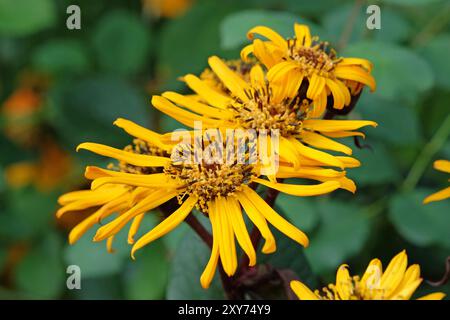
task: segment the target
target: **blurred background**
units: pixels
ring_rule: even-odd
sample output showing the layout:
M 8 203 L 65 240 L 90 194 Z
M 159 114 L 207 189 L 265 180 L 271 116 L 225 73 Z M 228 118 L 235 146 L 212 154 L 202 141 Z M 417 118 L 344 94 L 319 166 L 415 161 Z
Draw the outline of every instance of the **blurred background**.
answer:
M 450 201 L 422 206 L 423 197 L 448 185 L 448 176 L 432 169 L 432 161 L 450 158 L 450 107 L 450 4 L 449 0 L 317 1 L 285 0 L 214 1 L 200 0 L 96 0 L 0 0 L 0 299 L 195 299 L 224 298 L 217 278 L 207 292 L 201 289 L 198 279 L 210 253 L 186 225 L 144 249 L 135 261 L 131 261 L 125 234 L 115 240 L 116 253 L 108 255 L 104 243 L 91 243 L 92 231 L 72 247 L 67 242 L 67 232 L 90 212 L 78 212 L 56 222 L 57 196 L 64 192 L 89 187 L 82 175 L 86 164 L 106 165 L 108 161 L 85 152 L 75 153 L 76 144 L 86 141 L 100 142 L 122 148 L 131 140 L 111 123 L 117 118 L 124 117 L 158 131 L 169 131 L 183 126 L 150 108 L 150 96 L 167 89 L 185 91 L 184 85 L 177 78 L 187 73 L 199 73 L 206 65 L 207 57 L 213 54 L 226 58 L 238 58 L 239 50 L 246 42 L 246 31 L 258 23 L 273 27 L 285 36 L 293 35 L 293 22 L 307 23 L 322 40 L 327 40 L 343 55 L 353 55 L 369 59 L 375 64 L 374 73 L 378 86 L 376 93 L 364 92 L 356 108 L 349 117 L 376 120 L 380 127 L 366 130 L 365 147 L 354 152 L 364 165 L 349 172 L 359 188 L 355 196 L 342 191 L 317 199 L 280 196 L 276 207 L 311 236 L 311 247 L 303 251 L 289 240 L 280 237 L 277 254 L 259 258 L 261 262 L 293 270 L 308 284 L 315 286 L 332 281 L 339 263 L 349 263 L 352 273 L 361 272 L 372 258 L 379 257 L 385 264 L 399 251 L 406 248 L 410 263 L 420 263 L 424 279 L 436 281 L 444 275 L 446 258 L 450 255 Z M 81 290 L 67 290 L 66 285 L 66 267 L 72 264 L 80 265 L 82 273 Z M 366 8 L 371 3 L 381 7 L 381 30 L 368 30 Z M 68 30 L 66 8 L 75 3 L 81 8 L 81 30 Z M 440 291 L 450 293 L 449 284 L 436 288 L 424 284 L 419 292 Z M 146 218 L 144 231 L 156 223 L 161 216 L 156 212 Z M 283 298 L 273 291 L 264 297 Z

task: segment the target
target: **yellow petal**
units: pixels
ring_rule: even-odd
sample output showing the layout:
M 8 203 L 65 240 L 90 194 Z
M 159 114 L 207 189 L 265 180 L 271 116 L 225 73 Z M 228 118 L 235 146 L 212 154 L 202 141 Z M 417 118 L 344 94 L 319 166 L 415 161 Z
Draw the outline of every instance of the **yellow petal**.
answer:
M 221 240 L 219 246 L 220 257 L 225 273 L 229 276 L 231 276 L 235 273 L 237 265 L 237 259 L 234 248 L 235 248 L 234 235 L 231 224 L 228 217 L 227 212 L 227 206 L 225 198 L 217 198 L 215 201 L 216 213 L 218 216 L 218 221 L 220 221 L 220 232 L 219 230 Z
M 290 285 L 291 288 L 299 299 L 300 300 L 319 300 L 319 298 L 305 285 L 302 282 L 298 281 L 292 281 L 291 280 Z
M 337 142 L 327 138 L 322 135 L 312 132 L 304 130 L 301 134 L 302 141 L 303 141 L 317 148 L 329 150 L 341 152 L 351 156 L 352 153 L 352 149 L 343 144 Z
M 113 253 L 116 251 L 113 248 L 113 244 L 114 236 L 112 236 L 107 239 L 107 243 L 106 245 L 108 254 L 109 253 Z
M 444 189 L 429 196 L 424 199 L 423 203 L 426 204 L 431 202 L 438 201 L 446 199 L 450 197 L 450 187 L 448 187 Z
M 341 109 L 344 107 L 345 103 L 345 96 L 344 92 L 342 92 L 341 88 L 336 82 L 336 81 L 330 79 L 326 79 L 326 84 L 328 88 L 331 92 L 333 97 L 334 103 L 333 107 L 337 109 Z
M 445 294 L 440 292 L 435 292 L 437 293 L 433 293 L 429 294 L 417 299 L 418 300 L 441 300 L 446 296 Z
M 450 173 L 450 161 L 444 160 L 438 160 L 434 162 L 434 168 L 437 170 L 442 171 L 448 173 Z
M 297 45 L 299 46 L 310 47 L 312 41 L 310 31 L 308 26 L 295 23 L 294 26 L 295 35 L 297 40 Z
M 314 100 L 325 90 L 325 84 L 327 84 L 330 80 L 320 76 L 314 73 L 311 78 L 310 81 L 306 95 L 307 95 L 307 98 Z
M 323 183 L 315 185 L 298 185 L 279 183 L 274 183 L 263 179 L 255 178 L 253 181 L 266 186 L 280 191 L 287 194 L 298 196 L 313 196 L 325 194 L 334 191 L 340 187 L 340 183 L 336 181 L 327 181 Z
M 225 109 L 231 104 L 232 100 L 231 98 L 220 93 L 209 86 L 204 82 L 197 77 L 191 74 L 187 74 L 184 78 L 188 86 L 199 95 L 206 101 L 211 105 L 220 108 Z
M 181 223 L 182 223 L 192 210 L 197 202 L 198 197 L 194 196 L 191 196 L 187 199 L 186 199 L 180 207 L 150 231 L 141 237 L 133 246 L 131 251 L 131 255 L 133 258 L 136 251 L 168 233 L 177 227 Z
M 264 217 L 253 204 L 250 200 L 248 200 L 244 193 L 240 192 L 236 193 L 238 199 L 245 211 L 247 215 L 252 222 L 258 229 L 261 233 L 261 235 L 265 240 L 262 250 L 262 252 L 267 254 L 272 253 L 276 251 L 276 244 L 275 239 L 268 226 L 265 218 Z
M 268 39 L 278 46 L 283 50 L 287 50 L 287 41 L 276 32 L 269 28 L 264 26 L 257 26 L 248 31 L 247 35 L 248 39 L 252 40 L 254 38 L 254 34 L 258 34 Z
M 292 144 L 296 147 L 298 153 L 304 157 L 319 161 L 321 163 L 331 166 L 342 168 L 344 168 L 344 164 L 342 162 L 339 158 L 324 152 L 306 146 L 296 139 L 291 139 Z
M 351 131 L 336 131 L 334 132 L 323 132 L 322 134 L 329 137 L 334 138 L 343 138 L 348 137 L 359 136 L 363 138 L 365 138 L 365 134 L 361 132 Z
M 373 64 L 369 61 L 365 59 L 359 58 L 345 57 L 347 58 L 342 58 L 338 63 L 338 65 L 343 66 L 358 65 L 364 67 L 370 73 L 373 68 Z
M 306 235 L 301 231 L 282 217 L 271 208 L 255 191 L 248 187 L 244 185 L 243 192 L 249 201 L 250 200 L 253 204 L 258 210 L 273 226 L 286 235 L 306 248 L 309 244 L 309 241 Z
M 246 226 L 243 218 L 241 208 L 237 200 L 233 197 L 228 197 L 226 202 L 228 215 L 230 221 L 238 242 L 243 250 L 247 255 L 249 259 L 249 266 L 254 266 L 256 263 L 256 254 Z
M 142 222 L 145 216 L 145 214 L 140 214 L 134 218 L 130 227 L 128 235 L 128 244 L 134 244 L 135 240 L 134 238 L 137 233 Z
M 401 282 L 404 276 L 407 266 L 407 256 L 404 250 L 396 255 L 391 261 L 382 276 L 380 282 L 380 291 L 376 298 L 388 299 L 391 295 L 396 290 L 398 286 Z
M 249 90 L 250 88 L 246 82 L 238 75 L 229 68 L 221 59 L 216 56 L 211 56 L 208 60 L 210 67 L 223 83 L 235 96 L 240 98 L 244 102 L 248 101 L 249 99 L 245 92 Z
M 240 53 L 241 59 L 245 62 L 249 62 L 248 56 L 253 53 L 254 47 L 253 49 L 253 44 L 249 44 L 242 49 Z
M 349 300 L 350 297 L 352 293 L 353 287 L 352 280 L 346 265 L 341 265 L 338 270 L 337 272 L 336 279 L 336 288 L 339 294 L 341 300 Z
M 338 65 L 335 69 L 334 73 L 337 78 L 356 81 L 366 85 L 373 91 L 376 89 L 376 83 L 374 78 L 366 71 L 362 68 L 358 66 L 340 66 Z
M 218 228 L 220 228 L 220 224 L 218 220 L 217 214 L 214 203 L 210 202 L 208 205 L 209 209 L 209 217 L 211 222 L 212 228 L 213 243 L 210 258 L 200 278 L 201 286 L 205 289 L 209 288 L 211 282 L 214 276 L 217 266 L 219 258 L 220 231 Z
M 111 147 L 105 145 L 94 143 L 82 143 L 77 147 L 77 151 L 81 149 L 88 150 L 97 154 L 123 161 L 133 165 L 147 167 L 162 167 L 167 165 L 171 162 L 169 158 L 156 156 L 144 155 L 129 152 Z
M 273 54 L 272 52 L 264 42 L 258 39 L 255 39 L 253 43 L 253 48 L 254 52 L 253 53 L 256 58 L 269 69 L 271 68 L 279 62 Z
M 376 127 L 377 123 L 372 121 L 360 120 L 305 120 L 304 123 L 305 128 L 323 132 L 345 131 L 348 130 L 356 130 L 366 126 Z

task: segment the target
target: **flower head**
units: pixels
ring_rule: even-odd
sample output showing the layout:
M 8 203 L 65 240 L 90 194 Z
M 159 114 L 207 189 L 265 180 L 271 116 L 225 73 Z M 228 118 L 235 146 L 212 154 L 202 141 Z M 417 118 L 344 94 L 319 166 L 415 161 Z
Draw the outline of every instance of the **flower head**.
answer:
M 442 190 L 431 195 L 424 199 L 424 204 L 426 204 L 430 202 L 443 200 L 449 198 L 450 196 L 450 187 L 447 187 Z M 450 161 L 446 160 L 438 160 L 434 162 L 434 167 L 435 169 L 446 173 L 450 173 Z
M 291 281 L 291 288 L 300 300 L 409 300 L 423 280 L 420 276 L 420 266 L 415 264 L 408 267 L 406 251 L 402 251 L 393 258 L 384 272 L 382 270 L 382 265 L 379 259 L 373 259 L 368 266 L 363 276 L 350 276 L 347 265 L 341 265 L 337 272 L 335 284 L 330 284 L 321 290 L 312 291 L 300 281 Z M 421 300 L 439 300 L 446 296 L 442 293 L 434 293 L 418 298 Z
M 152 103 L 156 108 L 188 126 L 193 128 L 196 121 L 202 122 L 206 128 L 238 128 L 258 130 L 278 130 L 280 134 L 280 159 L 298 169 L 302 163 L 307 166 L 312 162 L 316 165 L 344 168 L 353 166 L 358 161 L 349 157 L 335 156 L 321 150 L 334 151 L 349 155 L 353 154 L 351 148 L 332 139 L 353 136 L 364 136 L 362 132 L 353 131 L 365 126 L 376 126 L 376 122 L 368 121 L 346 120 L 328 120 L 314 119 L 311 114 L 310 105 L 298 98 L 297 91 L 299 82 L 291 81 L 281 84 L 275 81 L 266 80 L 266 75 L 260 65 L 256 65 L 251 68 L 248 80 L 232 70 L 218 57 L 213 56 L 208 60 L 211 69 L 227 90 L 218 90 L 217 87 L 193 75 L 187 75 L 183 78 L 187 84 L 197 95 L 196 97 L 186 96 L 173 92 L 166 92 L 159 96 L 153 96 Z
M 120 166 L 112 166 L 109 170 L 96 167 L 87 167 L 85 176 L 92 181 L 91 190 L 71 192 L 58 199 L 63 206 L 58 212 L 58 216 L 70 211 L 96 207 L 97 211 L 72 230 L 69 242 L 74 242 L 88 229 L 107 216 L 119 213 L 113 220 L 99 228 L 94 238 L 95 242 L 107 239 L 110 245 L 114 236 L 130 222 L 129 242 L 133 243 L 132 256 L 139 249 L 176 228 L 191 212 L 195 207 L 211 221 L 213 235 L 213 245 L 210 259 L 201 278 L 202 287 L 207 288 L 212 280 L 219 258 L 226 273 L 231 276 L 236 271 L 237 261 L 235 239 L 249 258 L 249 265 L 256 264 L 256 254 L 248 233 L 244 218 L 243 211 L 259 230 L 265 240 L 262 250 L 265 254 L 276 251 L 275 240 L 268 226 L 268 222 L 302 246 L 308 246 L 308 239 L 305 234 L 283 218 L 262 199 L 252 187 L 256 183 L 296 196 L 311 196 L 325 194 L 340 188 L 348 188 L 352 183 L 342 172 L 313 166 L 315 161 L 310 160 L 309 165 L 295 171 L 291 166 L 280 163 L 279 169 L 273 178 L 295 177 L 318 181 L 322 183 L 307 185 L 299 185 L 280 183 L 260 178 L 260 163 L 238 163 L 234 155 L 229 156 L 228 149 L 224 156 L 224 162 L 212 163 L 206 155 L 198 160 L 195 150 L 195 141 L 179 143 L 172 141 L 170 135 L 159 135 L 127 120 L 119 119 L 114 123 L 139 140 L 138 146 L 128 147 L 122 150 L 95 143 L 83 143 L 77 149 L 83 149 L 118 160 Z M 177 199 L 179 207 L 158 225 L 135 242 L 134 237 L 145 213 L 172 199 Z M 163 152 L 156 156 L 149 145 L 157 147 Z M 186 132 L 188 137 L 192 137 L 193 132 Z M 205 148 L 212 143 L 203 142 Z
M 266 26 L 258 26 L 251 29 L 247 34 L 249 39 L 253 40 L 253 43 L 245 47 L 241 52 L 242 60 L 247 61 L 249 55 L 253 54 L 269 71 L 267 75 L 269 80 L 278 83 L 288 83 L 294 92 L 298 90 L 301 100 L 313 101 L 314 116 L 320 116 L 327 106 L 337 109 L 341 109 L 350 105 L 353 96 L 358 96 L 365 85 L 369 86 L 372 91 L 376 88 L 375 79 L 371 76 L 372 64 L 367 60 L 359 58 L 348 58 L 338 57 L 336 53 L 327 42 L 321 42 L 318 37 L 312 37 L 307 25 L 294 24 L 295 37 L 286 40 L 276 32 Z M 268 39 L 265 41 L 258 39 L 253 39 L 256 34 Z

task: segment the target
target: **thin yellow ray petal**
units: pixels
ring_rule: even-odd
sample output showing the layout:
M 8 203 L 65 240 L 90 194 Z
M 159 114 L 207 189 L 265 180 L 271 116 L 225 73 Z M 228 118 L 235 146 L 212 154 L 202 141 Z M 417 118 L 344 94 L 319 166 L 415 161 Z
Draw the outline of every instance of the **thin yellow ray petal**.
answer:
M 161 167 L 165 166 L 170 163 L 170 159 L 165 157 L 145 155 L 138 154 L 118 149 L 104 145 L 95 143 L 82 143 L 77 147 L 77 151 L 81 149 L 87 150 L 95 153 L 101 155 L 123 161 L 133 165 L 147 167 Z
M 336 288 L 339 294 L 341 300 L 349 300 L 353 287 L 351 278 L 349 272 L 347 268 L 347 265 L 341 265 L 338 269 L 336 277 Z
M 211 222 L 212 228 L 213 243 L 210 258 L 200 278 L 201 286 L 205 289 L 209 288 L 211 282 L 214 276 L 217 266 L 219 258 L 219 252 L 220 236 L 218 228 L 219 228 L 218 221 L 217 213 L 215 210 L 214 206 L 211 201 L 208 206 L 209 208 L 209 217 Z
M 446 160 L 436 160 L 433 165 L 435 169 L 443 172 L 450 173 L 450 161 Z
M 336 80 L 335 82 L 338 86 L 340 89 L 340 90 L 344 97 L 344 102 L 345 106 L 348 106 L 350 104 L 351 100 L 351 95 L 349 90 L 347 86 L 341 81 L 340 80 Z
M 425 198 L 423 202 L 425 204 L 427 204 L 431 202 L 438 201 L 446 199 L 450 197 L 450 187 L 447 187 L 447 188 L 432 194 Z
M 245 93 L 245 91 L 250 89 L 249 85 L 238 75 L 229 68 L 221 59 L 216 56 L 211 56 L 208 60 L 210 67 L 223 83 L 235 96 L 240 98 L 244 102 L 248 101 L 249 99 Z
M 416 300 L 442 300 L 446 295 L 445 293 L 437 292 L 435 293 L 428 294 L 424 296 L 421 297 Z
M 311 78 L 310 81 L 306 95 L 307 95 L 307 98 L 314 100 L 325 90 L 325 86 L 330 80 L 318 75 L 314 73 Z
M 338 63 L 339 66 L 346 66 L 357 65 L 361 66 L 367 70 L 369 72 L 371 72 L 373 68 L 373 64 L 368 60 L 360 58 L 346 57 L 345 58 L 341 58 L 339 62 Z
M 351 156 L 352 153 L 352 149 L 345 145 L 337 142 L 328 138 L 327 138 L 320 134 L 304 130 L 301 134 L 301 139 L 308 144 L 318 148 L 323 149 L 341 152 Z
M 283 50 L 287 50 L 287 43 L 285 39 L 276 32 L 269 28 L 264 26 L 256 26 L 247 32 L 247 35 L 248 39 L 253 40 L 255 34 L 258 34 L 268 39 L 278 46 Z
M 262 250 L 262 252 L 267 254 L 272 253 L 276 251 L 276 244 L 275 239 L 269 228 L 264 216 L 260 214 L 258 210 L 253 204 L 241 191 L 236 193 L 238 199 L 245 211 L 247 215 L 252 222 L 258 229 L 265 240 Z
M 225 109 L 231 104 L 232 100 L 231 98 L 220 93 L 209 86 L 199 78 L 191 74 L 187 74 L 184 78 L 188 86 L 199 95 L 206 101 L 211 105 L 215 107 Z
M 391 261 L 384 272 L 380 280 L 380 292 L 375 296 L 378 298 L 387 299 L 396 290 L 398 286 L 401 282 L 404 276 L 407 266 L 407 256 L 405 250 L 396 255 Z
M 263 64 L 264 64 L 266 68 L 270 69 L 279 62 L 264 42 L 259 39 L 255 39 L 253 43 L 254 56 Z
M 280 158 L 281 158 L 292 164 L 295 168 L 299 168 L 301 164 L 300 162 L 299 155 L 296 148 L 295 144 L 292 143 L 291 140 L 287 139 L 286 138 L 281 136 L 279 140 L 279 154 Z
M 339 158 L 319 150 L 314 149 L 306 146 L 296 139 L 294 139 L 294 138 L 290 140 L 295 147 L 296 147 L 297 151 L 301 156 L 315 160 L 316 160 L 327 165 L 342 168 L 344 168 L 344 164 L 339 159 Z
M 323 132 L 345 131 L 350 130 L 356 130 L 366 126 L 376 127 L 377 123 L 373 121 L 361 120 L 317 120 L 305 120 L 303 124 L 304 124 L 305 128 Z
M 344 107 L 345 103 L 345 96 L 341 89 L 341 87 L 337 84 L 335 80 L 330 79 L 326 79 L 326 83 L 327 87 L 331 92 L 333 97 L 333 101 L 334 101 L 333 107 L 337 109 L 341 109 Z
M 254 178 L 253 181 L 266 186 L 280 191 L 287 194 L 298 196 L 314 196 L 329 193 L 337 189 L 341 186 L 339 182 L 335 181 L 327 181 L 320 184 L 312 185 L 298 185 L 279 183 L 275 183 L 265 180 L 258 178 Z
M 243 188 L 243 193 L 253 204 L 258 210 L 273 226 L 286 235 L 301 245 L 305 247 L 309 246 L 309 241 L 306 235 L 296 227 L 283 218 L 268 205 L 255 191 L 245 185 Z
M 162 95 L 163 97 L 168 99 L 177 104 L 189 109 L 194 112 L 206 116 L 219 119 L 229 119 L 232 115 L 228 110 L 215 108 L 199 102 L 189 97 L 179 94 L 175 92 L 164 92 Z
M 225 198 L 217 198 L 215 201 L 216 211 L 218 215 L 218 219 L 220 220 L 221 241 L 219 246 L 220 256 L 225 273 L 229 276 L 231 276 L 235 273 L 237 265 L 237 258 L 233 247 L 235 247 L 234 239 L 234 235 L 227 213 L 227 206 Z
M 182 205 L 159 224 L 150 231 L 141 237 L 133 246 L 131 251 L 131 255 L 134 260 L 134 255 L 136 251 L 168 233 L 177 227 L 181 223 L 182 223 L 192 210 L 197 202 L 198 197 L 194 196 L 190 196 L 189 198 L 184 201 Z
M 326 90 L 322 90 L 322 92 L 318 95 L 314 101 L 313 105 L 313 109 L 309 116 L 312 118 L 320 118 L 323 114 L 326 108 L 327 102 L 327 92 Z
M 364 84 L 368 86 L 372 90 L 370 91 L 375 91 L 376 87 L 376 83 L 374 77 L 361 67 L 357 66 L 340 66 L 338 65 L 335 69 L 334 73 L 337 78 L 349 80 L 353 80 Z
M 364 291 L 368 288 L 373 289 L 377 289 L 380 287 L 380 283 L 381 277 L 383 273 L 382 264 L 380 260 L 378 259 L 372 259 L 367 268 L 360 281 L 360 286 L 361 284 L 362 291 Z
M 316 294 L 309 289 L 306 285 L 299 281 L 290 281 L 290 286 L 294 293 L 295 293 L 299 300 L 319 300 L 319 299 Z
M 145 214 L 141 214 L 133 218 L 128 234 L 128 238 L 127 240 L 128 244 L 134 244 L 135 240 L 134 238 L 137 233 L 142 222 L 145 216 Z
M 256 263 L 256 253 L 251 240 L 246 226 L 243 218 L 241 208 L 237 200 L 233 197 L 228 197 L 226 202 L 228 210 L 228 216 L 235 234 L 237 240 L 239 244 L 243 250 L 247 255 L 249 259 L 249 266 L 254 266 Z
M 311 45 L 312 40 L 309 27 L 306 25 L 299 24 L 295 23 L 294 26 L 294 30 L 297 41 L 297 46 L 299 46 L 310 47 Z
M 253 49 L 253 44 L 250 44 L 246 46 L 241 50 L 240 55 L 241 59 L 245 62 L 249 62 L 249 60 L 248 56 L 253 53 L 254 47 Z
M 109 253 L 114 253 L 115 251 L 113 247 L 114 236 L 110 236 L 112 237 L 108 237 L 106 245 L 107 251 Z
M 94 237 L 94 241 L 99 241 L 103 240 L 112 235 L 120 231 L 131 219 L 140 214 L 159 206 L 177 195 L 177 192 L 175 191 L 158 190 L 153 193 L 141 201 L 136 205 L 128 210 L 112 221 L 98 229 L 96 234 Z
M 119 118 L 114 123 L 114 125 L 122 129 L 130 135 L 145 141 L 152 145 L 153 145 L 163 150 L 170 150 L 171 146 L 166 145 L 160 141 L 161 135 L 143 127 L 138 125 L 131 121 L 125 119 Z
M 261 66 L 260 65 L 256 65 L 252 67 L 250 73 L 250 77 L 252 85 L 252 87 L 257 88 L 264 88 L 266 84 L 264 72 Z
M 363 138 L 365 138 L 365 134 L 361 132 L 353 131 L 336 131 L 334 132 L 322 132 L 322 134 L 328 137 L 335 138 L 343 138 L 348 137 L 359 136 Z

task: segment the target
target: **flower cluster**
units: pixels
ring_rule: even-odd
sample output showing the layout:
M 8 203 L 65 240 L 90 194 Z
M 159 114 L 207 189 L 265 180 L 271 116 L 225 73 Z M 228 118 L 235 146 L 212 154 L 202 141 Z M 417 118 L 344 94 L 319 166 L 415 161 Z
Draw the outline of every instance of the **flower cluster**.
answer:
M 130 222 L 128 240 L 133 258 L 137 250 L 168 233 L 179 225 L 195 208 L 210 220 L 213 239 L 210 258 L 200 279 L 202 287 L 209 288 L 219 261 L 227 276 L 234 276 L 238 266 L 236 241 L 247 256 L 249 266 L 254 266 L 257 260 L 256 249 L 247 229 L 247 217 L 260 232 L 264 241 L 262 252 L 267 254 L 276 251 L 276 242 L 268 224 L 273 226 L 302 246 L 308 247 L 308 236 L 276 212 L 255 190 L 260 185 L 287 194 L 301 197 L 322 195 L 341 189 L 354 193 L 356 184 L 346 176 L 346 170 L 359 166 L 360 162 L 352 156 L 352 149 L 335 139 L 365 135 L 358 129 L 377 125 L 374 121 L 324 119 L 324 112 L 352 108 L 365 86 L 375 91 L 375 81 L 371 74 L 372 64 L 365 59 L 339 57 L 329 44 L 311 36 L 308 26 L 295 24 L 295 37 L 286 39 L 267 27 L 259 26 L 250 30 L 247 37 L 253 42 L 242 49 L 241 60 L 226 61 L 214 55 L 208 59 L 209 67 L 197 76 L 190 73 L 181 78 L 192 91 L 188 94 L 166 92 L 152 98 L 153 106 L 190 128 L 195 128 L 198 122 L 205 129 L 184 132 L 182 142 L 175 141 L 173 133 L 159 134 L 122 118 L 114 123 L 133 137 L 133 143 L 122 150 L 95 143 L 83 143 L 78 147 L 118 161 L 106 169 L 90 166 L 86 168 L 85 177 L 92 181 L 90 190 L 70 192 L 60 197 L 59 201 L 62 206 L 57 213 L 58 217 L 68 212 L 94 208 L 95 212 L 70 231 L 69 240 L 73 244 L 89 229 L 111 215 L 115 217 L 97 230 L 94 241 L 107 240 L 107 246 L 110 251 L 114 236 Z M 249 160 L 253 149 L 276 146 L 275 153 L 264 161 L 238 161 L 239 136 L 224 134 L 230 130 L 256 133 L 256 140 L 244 146 L 244 160 Z M 135 240 L 145 213 L 168 202 L 174 207 L 161 223 Z M 282 183 L 284 178 L 302 178 L 303 184 Z M 275 155 L 278 161 L 275 172 L 262 170 L 274 164 Z M 277 132 L 277 139 L 261 133 Z M 196 152 L 199 146 L 204 152 Z

